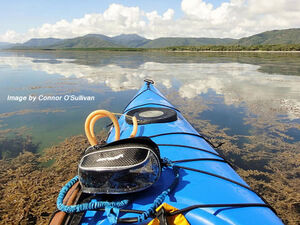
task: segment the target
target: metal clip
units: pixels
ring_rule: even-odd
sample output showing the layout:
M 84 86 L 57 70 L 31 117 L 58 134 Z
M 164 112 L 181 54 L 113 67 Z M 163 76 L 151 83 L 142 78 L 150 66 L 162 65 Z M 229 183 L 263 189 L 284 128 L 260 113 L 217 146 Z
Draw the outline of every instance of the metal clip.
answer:
M 167 216 L 166 213 L 167 213 L 164 208 L 165 207 L 161 207 L 160 209 L 156 214 L 156 216 L 159 221 L 160 225 L 169 225 L 167 220 Z

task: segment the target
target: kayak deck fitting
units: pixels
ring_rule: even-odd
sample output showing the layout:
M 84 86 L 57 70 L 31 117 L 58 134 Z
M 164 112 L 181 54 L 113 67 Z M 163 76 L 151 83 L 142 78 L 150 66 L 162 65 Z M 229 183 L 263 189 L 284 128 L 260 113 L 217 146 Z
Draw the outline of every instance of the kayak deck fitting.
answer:
M 82 194 L 74 203 L 79 204 L 86 202 L 94 202 L 99 201 L 118 202 L 128 200 L 127 204 L 117 214 L 118 224 L 131 221 L 121 219 L 123 218 L 136 218 L 151 207 L 160 195 L 170 188 L 177 178 L 176 184 L 164 197 L 163 202 L 177 209 L 162 216 L 169 217 L 179 214 L 183 214 L 189 224 L 215 224 L 219 225 L 238 224 L 246 225 L 255 224 L 282 224 L 275 211 L 265 200 L 252 190 L 246 182 L 238 175 L 227 161 L 220 156 L 208 140 L 197 132 L 181 114 L 154 86 L 152 81 L 146 80 L 144 85 L 126 107 L 117 122 L 119 126 L 116 133 L 116 128 L 112 128 L 106 142 L 113 143 L 119 131 L 121 140 L 134 136 L 150 138 L 159 148 L 160 155 L 165 166 L 160 175 L 159 180 L 150 187 L 140 192 L 117 195 L 92 195 Z M 109 213 L 104 210 L 87 210 L 69 215 L 63 224 L 80 224 L 84 225 L 97 224 L 111 224 L 108 218 Z M 135 122 L 128 117 L 136 116 L 138 123 L 138 127 L 135 131 Z M 142 224 L 146 224 L 150 222 L 157 214 L 145 219 Z M 176 178 L 174 167 L 179 172 Z M 161 225 L 163 219 L 159 218 Z M 133 219 L 131 222 L 139 222 Z

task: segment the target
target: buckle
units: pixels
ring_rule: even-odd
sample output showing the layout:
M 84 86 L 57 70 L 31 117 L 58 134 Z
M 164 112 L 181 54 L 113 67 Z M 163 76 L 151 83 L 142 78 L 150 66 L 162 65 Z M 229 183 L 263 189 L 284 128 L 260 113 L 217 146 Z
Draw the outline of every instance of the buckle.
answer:
M 157 210 L 156 216 L 159 221 L 160 225 L 169 225 L 167 219 L 167 213 L 165 209 L 163 208 L 165 207 L 161 207 L 159 210 L 158 212 Z

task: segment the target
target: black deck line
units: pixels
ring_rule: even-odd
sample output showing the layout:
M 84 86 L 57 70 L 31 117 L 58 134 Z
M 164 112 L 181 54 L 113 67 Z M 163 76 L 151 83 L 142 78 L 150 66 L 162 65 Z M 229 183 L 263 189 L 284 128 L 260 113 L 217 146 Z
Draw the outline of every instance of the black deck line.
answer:
M 186 132 L 170 132 L 166 133 L 163 133 L 150 136 L 148 137 L 150 138 L 166 135 L 181 134 L 189 135 L 198 137 L 203 139 L 204 140 L 215 150 L 215 148 L 218 148 L 219 146 L 216 147 L 212 142 L 202 135 L 201 136 L 198 132 L 198 134 Z M 222 142 L 221 146 L 223 144 Z
M 183 163 L 188 162 L 203 161 L 216 161 L 225 163 L 229 163 L 227 161 L 222 159 L 208 158 L 194 158 L 192 159 L 175 160 L 171 162 L 173 163 Z
M 123 113 L 127 113 L 127 112 L 132 110 L 133 109 L 143 106 L 148 105 L 154 105 L 163 106 L 174 110 L 180 112 L 179 110 L 171 106 L 166 105 L 157 103 L 147 103 L 139 105 L 138 105 L 128 109 L 124 111 L 123 112 Z
M 149 90 L 151 90 L 147 88 L 147 89 L 144 90 L 138 94 L 132 99 L 131 100 L 126 106 L 123 111 L 124 114 L 124 111 L 135 99 L 143 93 Z
M 207 153 L 212 154 L 219 157 L 223 159 L 223 157 L 222 157 L 217 153 L 212 152 L 208 150 L 196 147 L 183 145 L 171 144 L 156 144 L 159 146 L 166 146 L 179 147 L 183 147 L 197 150 L 202 151 Z
M 275 209 L 272 208 L 267 202 L 260 194 L 253 190 L 249 187 L 243 184 L 228 178 L 221 176 L 217 174 L 212 173 L 205 171 L 192 168 L 188 167 L 180 166 L 175 165 L 176 167 L 197 172 L 212 176 L 225 180 L 238 185 L 254 193 L 263 200 L 263 202 L 271 208 L 273 209 L 272 211 L 276 213 L 274 214 L 277 214 L 275 210 Z

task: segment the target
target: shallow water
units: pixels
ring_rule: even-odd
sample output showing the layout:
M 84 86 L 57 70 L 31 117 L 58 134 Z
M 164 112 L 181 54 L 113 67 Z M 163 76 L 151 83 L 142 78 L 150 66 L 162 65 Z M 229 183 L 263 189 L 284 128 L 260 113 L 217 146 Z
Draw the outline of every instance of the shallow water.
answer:
M 262 121 L 267 118 L 266 129 L 274 124 L 283 126 L 282 134 L 287 135 L 286 140 L 294 142 L 300 141 L 299 129 L 300 119 L 300 54 L 224 53 L 161 53 L 95 52 L 69 52 L 0 52 L 0 127 L 2 134 L 6 136 L 19 131 L 23 134 L 32 135 L 34 142 L 39 143 L 40 150 L 60 141 L 69 136 L 82 133 L 84 120 L 88 113 L 95 109 L 103 108 L 119 113 L 140 87 L 144 78 L 152 78 L 165 94 L 171 93 L 194 104 L 202 104 L 195 119 L 206 120 L 221 128 L 227 128 L 227 135 L 255 135 L 256 125 L 246 121 L 250 118 L 256 118 Z M 79 96 L 91 96 L 95 100 L 85 101 L 66 99 L 72 95 Z M 56 96 L 56 101 L 44 100 L 42 96 Z M 37 99 L 33 102 L 29 97 L 34 95 Z M 179 108 L 182 106 L 175 101 L 172 102 Z M 100 122 L 99 129 L 104 126 L 104 122 Z
M 43 152 L 46 147 L 52 146 L 71 136 L 84 133 L 83 125 L 87 114 L 96 109 L 105 109 L 115 112 L 121 112 L 143 83 L 143 79 L 152 78 L 161 91 L 184 115 L 200 133 L 208 137 L 214 143 L 225 142 L 219 150 L 236 168 L 241 176 L 257 191 L 261 193 L 279 212 L 285 223 L 296 224 L 300 217 L 300 94 L 300 53 L 209 53 L 125 52 L 85 52 L 77 51 L 9 52 L 1 51 L 0 56 L 0 159 L 14 157 L 24 150 L 35 152 Z M 82 147 L 75 144 L 74 139 L 70 138 L 64 142 L 68 147 L 61 144 L 56 148 L 48 150 L 48 155 L 55 154 L 58 162 L 65 160 L 70 145 L 76 151 Z M 5 180 L 6 173 L 11 173 L 14 169 L 7 171 L 7 166 L 13 168 L 13 163 L 0 169 L 0 178 Z M 99 120 L 96 128 L 99 132 L 110 122 L 106 120 Z M 70 168 L 62 168 L 66 164 L 62 163 L 52 171 L 70 171 Z M 10 174 L 11 183 L 14 184 L 14 175 Z M 54 161 L 50 161 L 44 164 L 50 167 Z M 34 174 L 40 170 L 33 166 Z M 78 143 L 85 144 L 80 137 Z M 59 159 L 62 149 L 65 153 Z M 86 102 L 81 99 L 88 96 Z M 72 95 L 77 98 L 72 102 Z

